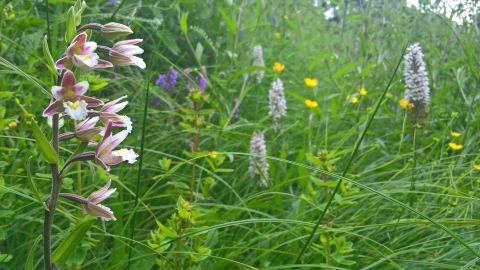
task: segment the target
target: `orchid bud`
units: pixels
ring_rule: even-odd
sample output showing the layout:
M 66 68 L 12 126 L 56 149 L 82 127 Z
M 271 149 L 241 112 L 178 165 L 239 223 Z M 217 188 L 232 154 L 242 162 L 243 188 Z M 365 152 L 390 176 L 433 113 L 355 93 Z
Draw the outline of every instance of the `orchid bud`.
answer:
M 116 220 L 113 213 L 110 208 L 104 206 L 99 203 L 106 199 L 114 193 L 117 189 L 109 189 L 111 183 L 110 179 L 105 186 L 101 189 L 92 193 L 87 199 L 87 203 L 83 205 L 82 210 L 83 214 L 89 214 L 93 216 L 100 217 L 104 220 L 108 221 L 109 220 Z
M 87 142 L 97 135 L 102 131 L 102 127 L 95 127 L 96 123 L 99 119 L 98 115 L 97 117 L 88 118 L 76 126 L 76 130 L 75 134 L 76 138 L 80 141 Z
M 119 38 L 122 36 L 131 34 L 134 32 L 127 26 L 119 23 L 111 22 L 106 24 L 102 26 L 101 32 L 103 37 L 109 40 L 114 40 Z

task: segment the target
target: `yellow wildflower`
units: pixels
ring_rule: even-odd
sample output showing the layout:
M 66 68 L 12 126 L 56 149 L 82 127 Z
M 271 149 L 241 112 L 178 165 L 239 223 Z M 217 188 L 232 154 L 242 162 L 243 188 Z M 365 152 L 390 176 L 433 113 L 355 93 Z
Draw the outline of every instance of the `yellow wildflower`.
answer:
M 318 106 L 318 103 L 316 101 L 312 101 L 307 99 L 306 101 L 305 99 L 305 105 L 310 108 L 313 108 Z
M 449 142 L 449 147 L 453 149 L 454 150 L 459 150 L 463 148 L 463 145 L 457 144 L 453 142 L 451 142 L 450 144 Z
M 317 81 L 316 79 L 305 78 L 304 81 L 307 86 L 312 87 L 316 86 L 318 82 Z
M 353 105 L 354 104 L 358 102 L 358 98 L 357 97 L 353 97 L 350 101 Z
M 362 87 L 359 92 L 360 95 L 362 96 L 366 96 L 367 92 L 365 89 L 365 88 Z
M 275 36 L 277 39 L 280 39 L 280 34 L 281 33 L 277 32 L 276 31 Z
M 473 165 L 476 170 L 480 170 L 480 165 L 477 165 L 473 164 Z
M 452 137 L 457 138 L 455 137 L 460 137 L 461 135 L 461 133 L 456 133 L 458 132 L 451 131 L 450 133 Z
M 273 70 L 280 73 L 281 72 L 284 70 L 285 66 L 277 62 L 275 62 L 273 66 Z
M 213 151 L 210 153 L 210 157 L 214 159 L 217 157 L 218 152 L 217 151 Z
M 288 20 L 289 19 L 288 15 L 285 14 L 284 17 L 285 20 Z
M 14 128 L 18 126 L 18 121 L 16 120 L 12 122 L 7 125 L 11 128 Z
M 400 104 L 402 108 L 406 109 L 410 109 L 414 107 L 414 104 L 412 103 L 407 102 L 405 98 L 404 98 L 400 100 L 399 103 Z

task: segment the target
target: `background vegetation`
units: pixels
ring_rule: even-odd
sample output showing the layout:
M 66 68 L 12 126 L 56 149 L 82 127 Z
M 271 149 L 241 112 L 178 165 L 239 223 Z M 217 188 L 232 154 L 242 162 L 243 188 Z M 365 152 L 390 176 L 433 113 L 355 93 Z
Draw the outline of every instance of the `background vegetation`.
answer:
M 103 222 L 98 219 L 62 269 L 316 269 L 479 269 L 479 167 L 479 109 L 476 105 L 478 95 L 480 38 L 475 10 L 466 1 L 449 14 L 442 1 L 422 1 L 420 8 L 407 6 L 406 1 L 371 0 L 341 1 L 236 0 L 112 1 L 88 1 L 81 23 L 114 21 L 130 25 L 135 33 L 128 38 L 141 38 L 146 69 L 123 68 L 83 74 L 93 87 L 91 94 L 101 99 L 128 95 L 129 106 L 125 109 L 133 122 L 133 133 L 124 144 L 142 155 L 134 166 L 116 165 L 109 174 L 85 162 L 70 170 L 64 181 L 62 190 L 88 194 L 112 178 L 118 193 L 107 201 L 118 221 Z M 65 15 L 72 2 L 67 0 L 13 1 L 0 0 L 0 186 L 0 269 L 22 269 L 33 244 L 42 231 L 43 210 L 34 197 L 27 180 L 30 173 L 43 199 L 50 193 L 50 170 L 36 147 L 29 122 L 33 116 L 48 136 L 49 128 L 42 112 L 49 102 L 40 88 L 49 90 L 55 80 L 43 55 L 43 39 L 47 34 L 54 60 L 60 58 L 64 51 Z M 431 102 L 422 128 L 415 128 L 398 101 L 404 97 L 403 65 L 395 72 L 405 47 L 418 42 L 422 46 L 430 84 Z M 151 233 L 166 234 L 156 221 L 165 225 L 178 208 L 177 203 L 179 196 L 193 203 L 195 210 L 195 228 L 204 228 L 201 234 L 180 239 L 170 238 L 171 246 L 165 250 L 155 248 Z M 192 105 L 187 99 L 187 86 L 204 68 L 208 83 L 204 93 L 210 96 L 201 109 L 208 109 L 198 134 L 187 121 Z M 82 215 L 79 206 L 60 199 L 53 232 L 53 247 L 58 246 L 75 226 L 93 217 Z M 263 176 L 248 173 L 250 140 L 257 129 L 265 134 L 269 167 L 268 188 L 259 186 Z M 269 90 L 275 78 L 283 80 L 288 108 L 280 130 L 275 133 L 272 115 L 268 114 Z M 248 74 L 260 68 L 252 68 L 252 49 L 262 44 L 266 74 L 260 84 Z M 180 73 L 176 87 L 169 93 L 155 85 L 158 75 L 169 72 L 171 67 Z M 33 252 L 35 268 L 43 267 L 40 244 Z M 271 69 L 276 61 L 286 68 L 280 74 Z M 199 135 L 198 153 L 192 154 L 195 133 Z M 305 86 L 306 77 L 318 80 L 316 87 Z M 75 142 L 60 144 L 61 150 L 74 149 Z M 306 99 L 318 102 L 318 107 L 309 108 L 304 103 Z M 464 146 L 458 150 L 449 148 L 450 141 Z M 334 196 L 326 212 L 327 201 Z M 105 42 L 94 34 L 92 39 Z M 186 19 L 182 30 L 182 13 Z M 451 131 L 461 133 L 453 138 Z

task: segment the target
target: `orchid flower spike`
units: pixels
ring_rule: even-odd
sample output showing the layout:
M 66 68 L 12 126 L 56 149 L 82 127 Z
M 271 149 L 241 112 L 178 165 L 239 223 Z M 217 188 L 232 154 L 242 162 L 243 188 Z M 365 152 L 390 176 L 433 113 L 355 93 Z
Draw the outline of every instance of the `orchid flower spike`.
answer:
M 144 40 L 142 39 L 134 39 L 132 40 L 126 40 L 117 42 L 113 47 L 109 54 L 111 62 L 115 65 L 121 66 L 134 65 L 144 69 L 146 65 L 142 58 L 133 55 L 141 54 L 145 51 L 138 46 L 134 45 Z
M 84 81 L 77 83 L 74 75 L 71 71 L 67 70 L 64 74 L 61 82 L 61 86 L 52 86 L 51 90 L 52 94 L 56 101 L 48 106 L 43 113 L 44 117 L 53 115 L 57 113 L 66 112 L 73 120 L 84 120 L 87 116 L 88 112 L 86 107 L 95 107 L 104 104 L 101 100 L 85 96 L 83 95 L 87 92 L 89 85 L 88 81 Z
M 89 214 L 96 217 L 101 217 L 104 221 L 112 220 L 116 220 L 113 212 L 111 209 L 100 204 L 99 203 L 111 196 L 116 190 L 116 188 L 110 190 L 109 188 L 111 184 L 111 180 L 109 180 L 105 186 L 99 190 L 92 193 L 90 195 L 87 199 L 87 203 L 82 205 L 82 210 L 83 214 Z
M 66 52 L 66 56 L 63 57 L 56 62 L 55 65 L 57 69 L 72 69 L 73 65 L 85 70 L 91 70 L 97 68 L 106 68 L 114 66 L 110 62 L 100 59 L 98 55 L 94 52 L 97 48 L 97 43 L 92 41 L 87 43 L 87 34 L 84 32 L 79 34 L 74 38 L 72 42 L 68 47 Z
M 109 121 L 106 128 L 104 136 L 97 145 L 96 150 L 96 154 L 95 159 L 97 164 L 109 171 L 110 169 L 109 165 L 114 165 L 119 163 L 123 161 L 127 161 L 131 164 L 133 164 L 138 156 L 132 149 L 122 149 L 115 151 L 112 150 L 118 145 L 125 139 L 128 134 L 128 131 L 124 130 L 112 136 L 112 130 L 113 122 Z
M 113 126 L 126 127 L 129 134 L 132 129 L 132 124 L 131 120 L 128 116 L 120 115 L 116 114 L 128 104 L 128 100 L 120 103 L 118 102 L 127 97 L 126 95 L 111 101 L 105 104 L 101 109 L 99 114 L 100 120 L 103 124 L 108 125 L 108 122 L 111 121 Z

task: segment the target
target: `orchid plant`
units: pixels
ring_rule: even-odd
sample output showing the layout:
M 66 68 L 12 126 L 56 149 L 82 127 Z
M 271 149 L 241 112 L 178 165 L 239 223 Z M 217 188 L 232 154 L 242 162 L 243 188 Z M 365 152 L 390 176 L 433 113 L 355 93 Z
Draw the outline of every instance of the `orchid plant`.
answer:
M 82 204 L 82 212 L 106 220 L 116 220 L 113 211 L 99 203 L 106 199 L 114 193 L 116 189 L 110 189 L 111 180 L 101 189 L 92 193 L 87 199 L 75 194 L 61 193 L 62 176 L 71 163 L 91 160 L 107 171 L 111 170 L 110 166 L 125 161 L 131 164 L 135 162 L 138 155 L 131 149 L 115 149 L 127 136 L 132 131 L 132 122 L 128 116 L 116 114 L 127 105 L 129 101 L 122 101 L 128 97 L 126 95 L 105 103 L 101 100 L 88 96 L 89 85 L 88 81 L 78 81 L 74 74 L 79 74 L 81 70 L 92 71 L 99 68 L 134 65 L 144 69 L 146 65 L 142 59 L 136 55 L 143 53 L 143 49 L 134 44 L 140 43 L 142 39 L 125 40 L 116 43 L 112 48 L 90 41 L 86 30 L 98 30 L 108 41 L 133 33 L 128 26 L 117 23 L 108 23 L 104 25 L 92 23 L 76 28 L 81 23 L 81 15 L 86 6 L 85 2 L 78 0 L 75 6 L 70 9 L 67 15 L 67 32 L 65 36 L 67 47 L 64 55 L 55 62 L 51 61 L 58 74 L 57 85 L 50 87 L 53 101 L 43 112 L 43 117 L 51 117 L 52 137 L 49 145 L 44 135 L 39 132 L 35 132 L 38 128 L 32 120 L 32 127 L 37 141 L 46 161 L 50 163 L 52 176 L 52 186 L 51 193 L 45 201 L 46 209 L 44 223 L 44 261 L 45 269 L 59 268 L 56 262 L 52 262 L 51 247 L 51 235 L 53 219 L 58 199 L 60 197 Z M 59 142 L 76 138 L 81 144 L 74 155 L 61 166 L 59 162 Z M 59 134 L 59 120 L 72 119 L 72 131 Z M 101 59 L 97 52 L 107 54 L 110 61 Z M 113 135 L 113 126 L 125 129 Z M 86 151 L 91 144 L 96 147 L 90 151 Z M 98 111 L 90 109 L 102 106 Z

